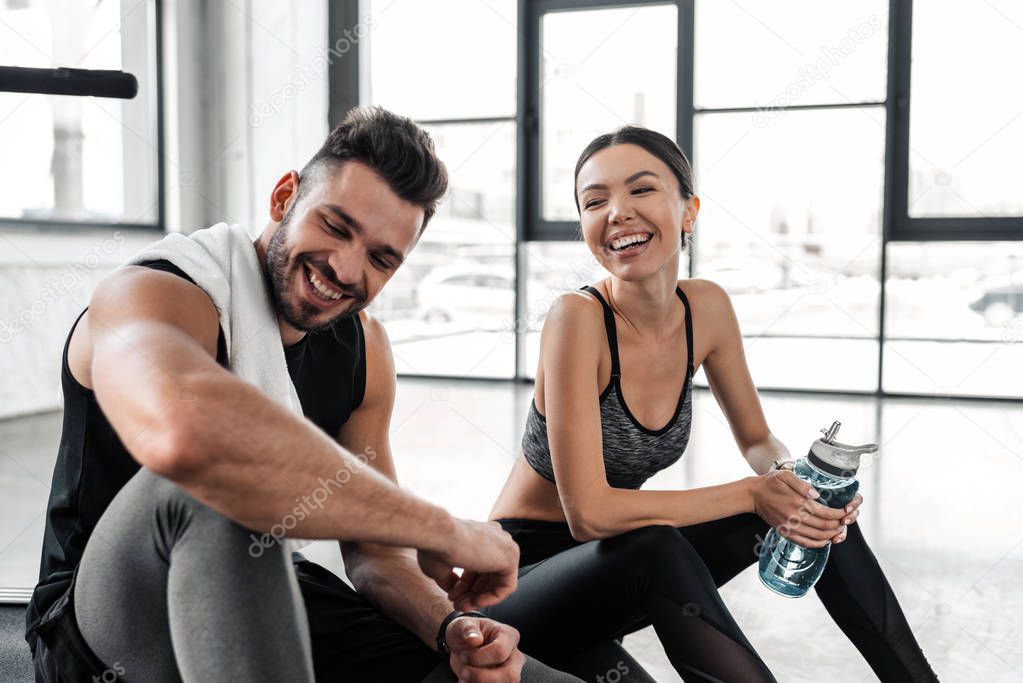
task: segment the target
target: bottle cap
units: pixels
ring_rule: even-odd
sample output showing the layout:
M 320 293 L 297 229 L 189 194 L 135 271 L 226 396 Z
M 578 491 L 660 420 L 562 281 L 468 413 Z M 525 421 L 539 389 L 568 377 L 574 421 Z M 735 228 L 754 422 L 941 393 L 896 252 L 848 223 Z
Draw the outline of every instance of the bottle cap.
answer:
M 861 456 L 866 453 L 875 453 L 878 449 L 878 444 L 872 443 L 855 446 L 835 441 L 834 437 L 842 423 L 834 422 L 830 428 L 821 429 L 825 436 L 814 441 L 807 456 L 808 461 L 820 470 L 837 477 L 850 478 L 854 476 L 858 470 Z

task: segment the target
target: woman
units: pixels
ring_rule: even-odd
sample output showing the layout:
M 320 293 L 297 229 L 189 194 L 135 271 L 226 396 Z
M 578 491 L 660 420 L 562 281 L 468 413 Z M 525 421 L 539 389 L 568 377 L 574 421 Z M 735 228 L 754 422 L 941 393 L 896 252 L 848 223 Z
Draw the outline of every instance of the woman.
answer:
M 686 249 L 699 208 L 688 160 L 672 140 L 647 129 L 627 127 L 595 139 L 583 152 L 576 166 L 576 198 L 584 241 L 610 274 L 609 279 L 561 297 L 544 322 L 535 394 L 523 440 L 523 450 L 491 514 L 520 544 L 522 570 L 518 591 L 488 614 L 520 629 L 523 650 L 557 665 L 558 653 L 575 652 L 652 624 L 674 668 L 688 680 L 765 681 L 775 680 L 721 600 L 716 589 L 757 560 L 756 549 L 770 528 L 781 526 L 789 539 L 810 548 L 833 544 L 829 563 L 815 589 L 829 612 L 883 681 L 936 681 L 879 566 L 855 523 L 863 497 L 836 511 L 814 500 L 818 494 L 792 473 L 789 452 L 769 431 L 745 360 L 740 330 L 726 291 L 708 280 L 678 280 L 680 253 Z M 715 486 L 679 491 L 637 490 L 649 476 L 680 459 L 690 436 L 693 374 L 701 364 L 754 476 Z

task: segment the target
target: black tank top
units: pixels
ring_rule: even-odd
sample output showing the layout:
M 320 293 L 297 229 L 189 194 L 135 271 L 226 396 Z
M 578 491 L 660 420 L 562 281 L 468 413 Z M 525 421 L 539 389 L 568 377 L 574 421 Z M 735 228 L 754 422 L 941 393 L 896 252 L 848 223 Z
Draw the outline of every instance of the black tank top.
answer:
M 599 397 L 604 467 L 608 484 L 614 488 L 638 489 L 652 476 L 681 458 L 689 442 L 692 419 L 692 385 L 694 373 L 693 326 L 689 302 L 681 288 L 675 288 L 683 307 L 686 338 L 687 370 L 673 416 L 667 424 L 657 429 L 647 428 L 636 419 L 626 403 L 621 386 L 621 368 L 614 312 L 598 290 L 591 286 L 581 288 L 597 299 L 602 306 L 611 362 L 610 381 Z M 534 399 L 531 403 L 522 441 L 523 457 L 537 473 L 553 483 L 555 478 L 545 416 L 539 413 Z
M 62 355 L 61 383 L 64 397 L 63 425 L 47 509 L 39 579 L 26 614 L 27 626 L 30 630 L 70 585 L 74 571 L 81 559 L 87 541 L 98 520 L 117 493 L 141 467 L 127 451 L 97 403 L 94 392 L 77 382 L 69 370 L 67 355 L 71 337 L 86 308 L 71 327 Z M 328 330 L 306 334 L 301 341 L 284 349 L 289 372 L 298 394 L 304 415 L 333 438 L 362 400 L 365 387 L 365 356 L 363 331 L 358 315 L 337 320 Z M 193 279 L 167 260 L 139 264 L 173 273 L 194 283 Z M 217 362 L 227 369 L 227 350 L 222 327 L 218 339 Z

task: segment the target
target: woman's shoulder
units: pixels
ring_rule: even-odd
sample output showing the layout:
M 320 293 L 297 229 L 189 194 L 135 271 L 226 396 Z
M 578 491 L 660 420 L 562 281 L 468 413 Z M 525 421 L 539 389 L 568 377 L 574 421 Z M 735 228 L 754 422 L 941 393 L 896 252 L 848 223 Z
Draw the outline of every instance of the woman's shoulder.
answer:
M 720 285 L 708 279 L 696 278 L 687 278 L 678 280 L 678 285 L 685 295 L 687 300 L 694 311 L 698 309 L 712 311 L 719 310 L 721 306 L 730 305 L 730 298 L 726 290 Z
M 572 349 L 572 356 L 587 357 L 590 349 L 599 349 L 602 345 L 585 343 L 591 339 L 604 339 L 605 334 L 603 310 L 599 301 L 590 294 L 584 291 L 576 290 L 563 293 L 555 300 L 546 314 L 541 335 L 541 355 L 556 348 Z
M 735 339 L 741 337 L 734 309 L 728 292 L 718 283 L 705 279 L 691 278 L 678 281 L 679 285 L 688 300 L 694 329 L 694 337 L 697 343 L 697 367 L 721 344 L 729 344 Z
M 545 318 L 545 326 L 552 325 L 567 325 L 573 327 L 590 323 L 597 322 L 602 324 L 603 316 L 602 304 L 594 295 L 583 290 L 571 290 L 563 293 L 557 297 L 551 306 Z

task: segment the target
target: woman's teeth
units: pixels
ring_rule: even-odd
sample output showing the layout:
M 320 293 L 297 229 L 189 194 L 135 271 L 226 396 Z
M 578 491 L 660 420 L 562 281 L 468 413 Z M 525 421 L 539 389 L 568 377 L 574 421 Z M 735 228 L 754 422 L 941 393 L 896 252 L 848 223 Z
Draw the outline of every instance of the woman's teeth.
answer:
M 635 234 L 622 237 L 612 241 L 610 247 L 614 250 L 620 250 L 633 245 L 647 242 L 650 238 L 650 235 L 646 234 Z
M 341 299 L 345 295 L 329 288 L 316 276 L 315 272 L 308 268 L 309 277 L 309 281 L 317 293 L 326 298 L 337 300 Z

